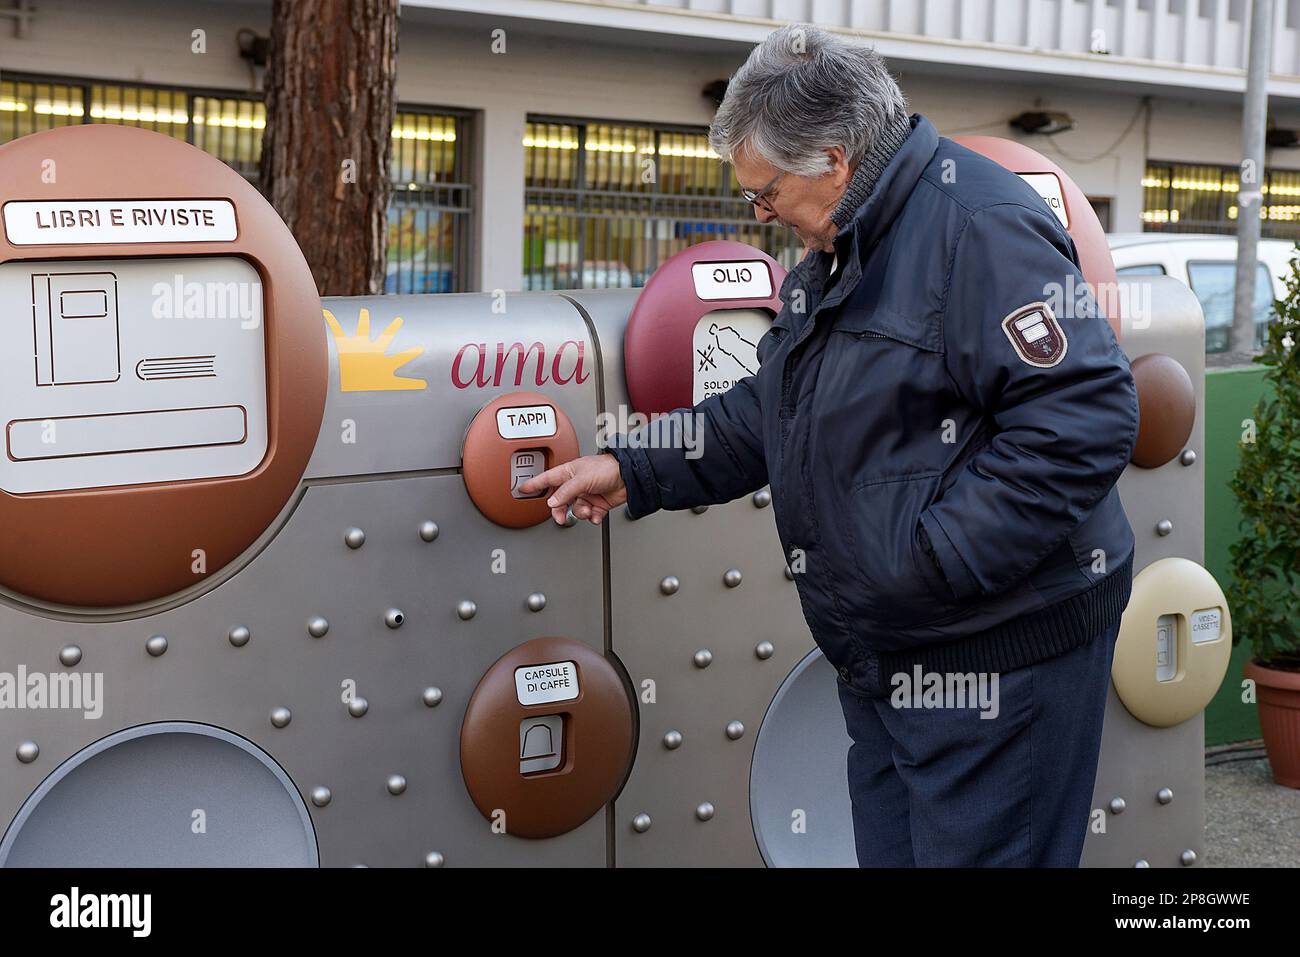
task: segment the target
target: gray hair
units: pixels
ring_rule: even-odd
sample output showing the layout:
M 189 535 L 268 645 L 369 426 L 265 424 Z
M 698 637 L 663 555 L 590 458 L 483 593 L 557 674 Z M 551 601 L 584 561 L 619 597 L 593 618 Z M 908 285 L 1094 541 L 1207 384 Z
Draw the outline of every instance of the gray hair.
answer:
M 858 163 L 885 131 L 908 114 L 905 98 L 883 60 L 874 50 L 808 24 L 791 24 L 774 31 L 752 53 L 732 78 L 709 131 L 710 146 L 726 162 L 739 150 L 755 155 L 781 170 L 798 175 L 815 176 L 828 172 L 831 166 L 824 150 L 838 145 L 844 148 L 849 162 Z

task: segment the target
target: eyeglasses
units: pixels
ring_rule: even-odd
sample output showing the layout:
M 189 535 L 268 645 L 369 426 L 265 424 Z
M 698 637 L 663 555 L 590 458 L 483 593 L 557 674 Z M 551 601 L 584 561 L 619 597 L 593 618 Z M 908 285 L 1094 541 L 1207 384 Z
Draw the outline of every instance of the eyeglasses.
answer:
M 740 192 L 743 198 L 752 205 L 758 205 L 784 175 L 785 171 L 780 172 L 762 188 L 756 192 L 743 187 L 740 188 Z M 774 212 L 769 204 L 765 203 L 765 207 L 770 211 Z

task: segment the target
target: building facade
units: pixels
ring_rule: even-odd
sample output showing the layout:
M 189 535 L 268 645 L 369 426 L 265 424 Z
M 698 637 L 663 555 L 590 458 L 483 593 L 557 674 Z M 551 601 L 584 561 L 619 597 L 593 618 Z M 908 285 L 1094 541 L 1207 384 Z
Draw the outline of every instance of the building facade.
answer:
M 757 245 L 790 263 L 799 253 L 788 232 L 756 224 L 729 171 L 709 150 L 705 133 L 720 85 L 759 40 L 782 22 L 803 20 L 846 32 L 885 54 L 913 109 L 929 116 L 943 134 L 982 133 L 1019 139 L 1058 162 L 1083 187 L 1109 231 L 1233 232 L 1249 0 L 682 0 L 647 3 L 570 0 L 407 0 L 402 9 L 387 288 L 395 293 L 639 285 L 665 257 L 694 242 L 727 236 Z M 259 97 L 263 69 L 239 54 L 248 36 L 269 33 L 270 0 L 0 0 L 0 142 L 40 129 L 84 121 L 143 125 L 195 143 L 255 179 L 265 116 Z M 1300 0 L 1277 0 L 1272 59 L 1270 122 L 1278 130 L 1300 129 Z M 1300 238 L 1300 149 L 1271 148 L 1265 178 L 1265 236 Z M 1025 113 L 1066 114 L 1068 129 L 1051 135 L 1021 133 L 1009 121 Z

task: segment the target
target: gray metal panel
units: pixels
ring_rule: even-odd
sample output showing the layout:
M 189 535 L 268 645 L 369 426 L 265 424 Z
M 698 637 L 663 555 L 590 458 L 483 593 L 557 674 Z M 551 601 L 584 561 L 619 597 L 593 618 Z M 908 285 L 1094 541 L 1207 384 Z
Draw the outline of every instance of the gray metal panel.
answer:
M 697 513 L 661 512 L 633 522 L 620 510 L 609 521 L 610 598 L 613 646 L 641 699 L 638 756 L 628 783 L 615 803 L 615 851 L 622 866 L 716 866 L 761 864 L 749 816 L 750 763 L 759 726 L 773 694 L 793 666 L 813 647 L 793 583 L 784 576 L 784 562 L 770 507 L 758 508 L 750 496 Z M 605 410 L 615 415 L 628 404 L 623 367 L 623 335 L 635 296 L 629 291 L 577 291 L 569 294 L 591 319 L 601 346 Z M 638 834 L 629 823 L 639 814 L 650 815 L 651 828 Z M 742 572 L 741 584 L 728 588 L 722 577 L 730 567 Z M 675 594 L 664 595 L 659 583 L 669 575 L 681 583 Z M 682 734 L 681 747 L 666 749 L 663 736 L 672 730 Z M 772 642 L 773 654 L 761 660 L 754 649 L 763 641 Z M 696 809 L 705 802 L 714 806 L 711 819 L 700 821 Z M 741 722 L 745 732 L 734 740 L 726 734 L 729 723 Z M 697 667 L 693 657 L 702 650 L 712 654 L 708 667 Z M 654 703 L 646 701 L 645 681 L 654 682 Z
M 600 367 L 603 386 L 601 397 L 602 409 L 616 414 L 619 406 L 629 403 L 624 370 L 624 335 L 629 317 L 641 290 L 572 290 L 565 293 L 565 297 L 573 302 L 589 320 L 599 345 Z
M 20 811 L 0 843 L 0 867 L 266 867 L 311 867 L 318 863 L 315 835 L 305 804 L 284 771 L 256 746 L 223 730 L 196 724 L 165 722 L 125 730 L 98 741 L 68 760 L 44 781 Z
M 1093 799 L 1093 823 L 1084 845 L 1083 866 L 1132 866 L 1137 859 L 1145 859 L 1153 866 L 1179 866 L 1179 852 L 1189 848 L 1203 858 L 1204 714 L 1172 728 L 1160 729 L 1142 724 L 1123 707 L 1112 683 L 1108 692 L 1100 759 Z M 1168 277 L 1143 277 L 1121 282 L 1122 301 L 1149 304 L 1150 310 L 1140 322 L 1124 321 L 1122 344 L 1131 360 L 1150 353 L 1164 353 L 1179 361 L 1191 376 L 1196 398 L 1196 419 L 1186 447 L 1197 453 L 1194 464 L 1184 467 L 1177 458 L 1154 470 L 1129 465 L 1118 485 L 1136 540 L 1134 575 L 1156 560 L 1176 556 L 1202 563 L 1204 550 L 1204 321 L 1198 300 L 1184 284 Z M 1165 806 L 1157 803 L 1154 796 L 1164 786 L 1173 790 L 1174 800 Z M 1154 528 L 1163 518 L 1173 522 L 1172 533 L 1160 537 Z M 1123 798 L 1125 810 L 1116 816 L 1108 808 L 1115 797 Z M 1104 822 L 1105 832 L 1098 831 L 1097 821 Z
M 2 724 L 11 768 L 0 776 L 0 820 L 9 821 L 29 794 L 57 764 L 108 732 L 156 720 L 186 720 L 224 727 L 260 745 L 282 766 L 305 796 L 321 785 L 333 793 L 326 807 L 312 807 L 323 865 L 420 865 L 429 851 L 443 853 L 447 864 L 604 865 L 606 858 L 604 814 L 554 841 L 529 841 L 493 833 L 465 792 L 459 768 L 459 728 L 466 703 L 483 672 L 508 648 L 542 634 L 566 635 L 603 648 L 603 608 L 590 589 L 600 575 L 601 533 L 585 523 L 567 529 L 550 523 L 519 532 L 490 524 L 471 504 L 458 474 L 311 486 L 284 529 L 246 570 L 213 591 L 172 611 L 143 620 L 84 625 L 32 617 L 0 608 L 0 659 L 7 667 L 58 673 L 60 648 L 74 642 L 84 650 L 74 673 L 103 672 L 104 716 L 96 721 L 69 710 L 5 711 Z M 369 705 L 366 715 L 352 718 L 341 696 L 349 679 Z M 27 739 L 40 745 L 40 757 L 29 765 L 12 760 L 13 749 Z M 159 658 L 148 655 L 145 642 L 152 635 L 166 635 L 168 648 Z M 353 551 L 342 538 L 349 526 L 365 530 L 365 544 Z M 310 637 L 306 623 L 316 615 L 330 623 L 324 638 Z M 239 625 L 252 631 L 247 645 L 234 647 L 226 635 Z M 417 530 L 428 518 L 438 523 L 439 535 L 429 544 Z M 276 729 L 269 716 L 279 706 L 291 710 L 290 724 Z M 383 618 L 390 607 L 405 613 L 400 629 L 387 628 Z M 506 574 L 492 574 L 493 548 L 504 548 Z M 530 612 L 525 601 L 533 591 L 547 595 L 544 610 Z M 479 610 L 469 621 L 457 617 L 461 600 L 474 600 Z M 430 709 L 421 698 L 425 688 L 441 688 L 442 702 Z M 406 789 L 395 797 L 386 787 L 392 774 L 405 777 Z
M 813 646 L 793 583 L 788 580 L 770 505 L 759 509 L 749 496 L 704 511 L 661 512 L 632 522 L 621 509 L 609 519 L 610 600 L 613 648 L 626 668 L 639 697 L 640 727 L 637 758 L 627 784 L 615 803 L 615 854 L 619 866 L 761 866 L 750 818 L 750 765 L 760 723 L 777 686 Z M 604 410 L 616 416 L 628 406 L 622 349 L 625 328 L 636 295 L 630 290 L 568 292 L 590 319 L 601 347 Z M 732 567 L 742 572 L 741 584 L 728 588 L 722 577 Z M 680 587 L 670 596 L 659 590 L 662 579 L 676 576 Z M 638 833 L 630 823 L 641 813 L 650 816 L 650 829 Z M 667 749 L 663 737 L 672 730 L 681 734 L 681 746 Z M 774 646 L 770 658 L 759 658 L 755 648 L 765 640 Z M 728 725 L 738 720 L 745 730 L 736 740 L 727 735 Z M 693 660 L 698 652 L 709 651 L 711 662 L 701 669 Z M 712 817 L 702 821 L 696 811 L 704 804 L 712 805 Z M 647 700 L 646 681 L 653 682 L 653 703 Z
M 1136 278 L 1119 283 L 1128 301 L 1151 303 L 1150 320 L 1139 328 L 1130 319 L 1124 322 L 1122 345 L 1131 361 L 1149 353 L 1163 353 L 1175 359 L 1185 368 L 1193 384 L 1196 401 L 1196 418 L 1186 447 L 1197 454 L 1194 465 L 1184 467 L 1177 458 L 1153 470 L 1130 465 L 1119 481 L 1120 494 L 1136 536 L 1135 573 L 1160 558 L 1179 556 L 1202 564 L 1204 559 L 1204 469 L 1205 387 L 1204 318 L 1198 301 L 1188 287 L 1177 280 L 1164 276 Z M 1159 537 L 1155 529 L 1161 519 L 1169 519 L 1173 525 L 1172 533 Z
M 615 803 L 615 850 L 620 866 L 733 866 L 762 864 L 750 822 L 750 766 L 758 729 L 771 698 L 794 665 L 813 647 L 793 583 L 784 576 L 785 566 L 770 507 L 757 509 L 749 496 L 703 512 L 662 512 L 631 522 L 621 510 L 610 519 L 611 606 L 614 646 L 641 698 L 638 756 L 627 784 Z M 651 816 L 651 829 L 637 834 L 629 823 L 640 813 Z M 744 576 L 739 587 L 727 587 L 722 576 L 733 567 Z M 659 583 L 669 575 L 681 583 L 675 594 L 663 595 Z M 716 809 L 710 821 L 697 820 L 696 808 L 707 801 Z M 669 730 L 681 733 L 682 745 L 670 751 L 663 742 Z M 756 653 L 757 644 L 771 641 L 774 653 L 764 661 Z M 727 736 L 732 721 L 742 722 L 745 732 L 735 741 Z M 712 661 L 702 669 L 693 661 L 697 652 L 708 650 Z M 654 681 L 655 703 L 645 700 L 645 681 Z M 836 728 L 829 728 L 827 742 L 836 742 Z
M 1180 867 L 1180 853 L 1191 848 L 1199 861 L 1204 859 L 1204 712 L 1173 728 L 1157 728 L 1143 724 L 1125 709 L 1112 686 L 1107 700 L 1101 754 L 1088 831 L 1081 864 L 1085 867 L 1133 867 L 1138 860 L 1146 860 L 1151 867 Z M 1172 790 L 1172 801 L 1162 805 L 1156 798 L 1163 787 Z M 1123 810 L 1115 814 L 1110 805 L 1116 797 L 1123 801 Z

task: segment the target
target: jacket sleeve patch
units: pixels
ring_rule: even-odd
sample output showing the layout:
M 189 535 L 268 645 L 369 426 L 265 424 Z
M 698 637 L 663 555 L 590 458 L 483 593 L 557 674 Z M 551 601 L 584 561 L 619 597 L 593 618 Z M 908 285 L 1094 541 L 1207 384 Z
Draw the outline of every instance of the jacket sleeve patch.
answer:
M 1002 328 L 1019 357 L 1027 364 L 1042 368 L 1050 368 L 1059 364 L 1066 354 L 1068 343 L 1064 331 L 1048 305 L 1044 302 L 1034 302 L 1016 309 L 1002 320 Z

